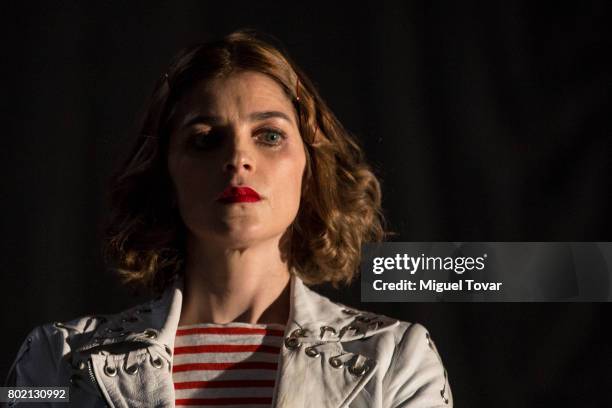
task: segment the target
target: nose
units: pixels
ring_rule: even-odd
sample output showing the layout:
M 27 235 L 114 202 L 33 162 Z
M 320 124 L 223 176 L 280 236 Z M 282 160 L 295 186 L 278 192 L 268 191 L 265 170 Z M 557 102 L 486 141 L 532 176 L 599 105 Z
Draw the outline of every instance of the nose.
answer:
M 243 172 L 253 172 L 255 169 L 255 161 L 248 142 L 248 136 L 242 136 L 237 132 L 231 137 L 232 141 L 229 147 L 228 159 L 223 163 L 223 171 L 231 174 Z

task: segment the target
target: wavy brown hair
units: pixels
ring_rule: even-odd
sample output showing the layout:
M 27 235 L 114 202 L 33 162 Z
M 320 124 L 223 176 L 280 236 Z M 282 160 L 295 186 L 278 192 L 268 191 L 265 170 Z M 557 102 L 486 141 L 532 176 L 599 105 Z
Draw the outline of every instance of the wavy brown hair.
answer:
M 290 239 L 283 251 L 290 267 L 308 284 L 330 283 L 337 288 L 340 283 L 349 284 L 356 275 L 363 243 L 381 241 L 385 236 L 380 183 L 364 160 L 363 152 L 354 138 L 342 125 L 323 100 L 310 80 L 289 57 L 278 40 L 251 29 L 240 29 L 219 40 L 200 44 L 184 49 L 175 57 L 168 70 L 158 81 L 144 115 L 139 134 L 126 160 L 112 177 L 110 190 L 111 214 L 106 232 L 105 255 L 118 271 L 124 283 L 138 283 L 161 292 L 174 276 L 183 272 L 186 230 L 173 200 L 172 186 L 167 167 L 168 146 L 175 111 L 182 96 L 198 82 L 243 71 L 252 71 L 265 74 L 277 82 L 294 105 L 300 133 L 304 142 L 306 161 L 300 205 L 297 216 L 290 228 Z

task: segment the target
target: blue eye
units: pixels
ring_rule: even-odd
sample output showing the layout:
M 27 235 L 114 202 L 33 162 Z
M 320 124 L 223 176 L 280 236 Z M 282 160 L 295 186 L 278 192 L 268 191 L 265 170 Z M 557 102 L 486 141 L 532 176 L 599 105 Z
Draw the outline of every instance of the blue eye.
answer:
M 275 146 L 281 144 L 285 136 L 283 132 L 272 129 L 263 129 L 263 133 L 262 131 L 263 136 L 261 139 L 263 143 L 271 146 Z

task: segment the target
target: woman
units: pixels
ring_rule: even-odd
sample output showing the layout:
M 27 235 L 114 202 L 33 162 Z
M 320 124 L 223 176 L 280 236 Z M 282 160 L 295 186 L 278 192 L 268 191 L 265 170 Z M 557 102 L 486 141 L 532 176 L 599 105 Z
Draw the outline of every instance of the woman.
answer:
M 111 316 L 90 316 L 34 329 L 19 351 L 8 383 L 20 386 L 69 386 L 74 406 L 155 407 L 189 405 L 214 406 L 335 407 L 452 407 L 452 398 L 445 370 L 432 341 L 423 326 L 345 307 L 309 289 L 307 285 L 329 282 L 335 286 L 350 283 L 356 274 L 362 242 L 382 240 L 383 234 L 379 183 L 364 161 L 360 148 L 327 107 L 309 80 L 281 49 L 251 30 L 238 30 L 219 41 L 198 45 L 180 53 L 157 84 L 135 147 L 113 181 L 111 222 L 108 231 L 107 252 L 126 282 L 147 285 L 161 294 L 153 301 Z

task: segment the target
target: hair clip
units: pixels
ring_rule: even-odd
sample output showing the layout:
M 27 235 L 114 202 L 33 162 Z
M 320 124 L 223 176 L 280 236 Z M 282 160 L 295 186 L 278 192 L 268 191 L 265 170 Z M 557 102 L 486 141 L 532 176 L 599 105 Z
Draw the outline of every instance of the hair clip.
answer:
M 300 102 L 299 89 L 299 77 L 296 77 L 296 101 Z
M 164 83 L 169 87 L 170 87 L 169 76 L 169 75 L 166 70 L 166 72 L 164 72 L 160 78 L 160 82 L 163 84 Z

